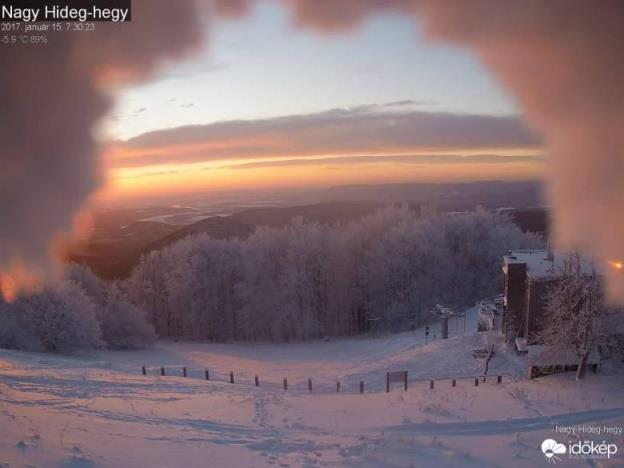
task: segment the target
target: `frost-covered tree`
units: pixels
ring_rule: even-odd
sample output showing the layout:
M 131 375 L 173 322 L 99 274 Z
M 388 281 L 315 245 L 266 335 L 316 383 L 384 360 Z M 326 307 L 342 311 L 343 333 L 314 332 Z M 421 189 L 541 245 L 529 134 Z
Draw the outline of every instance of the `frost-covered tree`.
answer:
M 79 285 L 88 297 L 97 304 L 102 304 L 105 302 L 109 287 L 109 285 L 93 273 L 90 268 L 84 265 L 72 263 L 67 266 L 65 273 L 65 277 Z
M 232 340 L 240 337 L 242 328 L 246 325 L 241 320 L 239 314 L 241 307 L 238 288 L 242 277 L 242 252 L 240 244 L 235 241 L 229 242 L 213 240 L 206 236 L 202 236 L 194 242 L 201 247 L 188 261 L 190 278 L 188 286 L 191 292 L 190 316 L 193 329 L 191 336 L 196 339 L 227 340 Z M 188 330 L 182 337 L 189 337 Z
M 46 285 L 42 291 L 21 297 L 11 303 L 0 302 L 0 347 L 37 351 L 68 352 L 78 349 L 107 347 L 113 349 L 127 349 L 143 347 L 152 344 L 156 337 L 152 326 L 147 322 L 144 311 L 129 302 L 125 294 L 121 292 L 116 284 L 111 284 L 101 280 L 86 267 L 78 265 L 69 265 L 64 280 Z
M 96 314 L 100 327 L 103 339 L 107 347 L 111 349 L 133 349 L 142 348 L 153 344 L 157 338 L 153 328 L 147 321 L 144 312 L 130 303 L 127 299 L 114 284 L 108 291 L 103 303 L 96 307 Z
M 73 281 L 65 281 L 34 295 L 18 298 L 14 303 L 0 303 L 0 346 L 10 348 L 37 351 L 66 352 L 86 348 L 97 348 L 103 346 L 100 329 L 96 318 L 95 307 L 82 288 Z
M 111 349 L 128 349 L 141 348 L 155 343 L 156 336 L 152 325 L 148 323 L 144 310 L 137 307 L 130 303 L 127 298 L 120 290 L 117 284 L 104 281 L 98 278 L 88 267 L 82 265 L 70 264 L 65 275 L 79 285 L 87 296 L 92 302 L 105 345 Z
M 609 311 L 604 301 L 601 282 L 595 270 L 588 271 L 582 268 L 579 254 L 571 254 L 565 259 L 557 281 L 549 290 L 546 305 L 546 312 L 543 329 L 539 334 L 539 338 L 546 344 L 551 346 L 551 351 L 555 356 L 561 353 L 573 352 L 577 359 L 577 379 L 582 379 L 585 375 L 589 356 L 600 345 L 605 345 L 608 334 Z
M 382 318 L 381 324 L 391 328 L 402 327 L 412 320 L 419 326 L 431 319 L 427 313 L 436 303 L 444 303 L 456 309 L 461 309 L 474 304 L 477 300 L 494 294 L 500 286 L 500 272 L 501 256 L 511 249 L 540 247 L 542 240 L 536 236 L 524 233 L 507 218 L 479 209 L 474 212 L 450 216 L 446 215 L 428 217 L 421 219 L 408 218 L 386 233 L 370 252 L 368 274 L 369 289 L 372 293 L 370 302 L 373 315 Z
M 415 322 L 422 324 L 429 320 L 428 311 L 438 302 L 457 308 L 472 305 L 477 299 L 491 295 L 499 288 L 500 258 L 508 249 L 540 247 L 542 241 L 534 235 L 523 233 L 507 219 L 483 210 L 452 216 L 446 215 L 421 217 L 406 205 L 388 207 L 358 221 L 329 226 L 295 220 L 283 228 L 260 228 L 244 242 L 236 240 L 215 240 L 203 235 L 188 238 L 162 250 L 146 255 L 122 287 L 133 304 L 146 311 L 159 336 L 179 339 L 242 340 L 303 340 L 329 335 L 367 332 L 371 323 L 377 323 L 385 329 L 401 329 Z

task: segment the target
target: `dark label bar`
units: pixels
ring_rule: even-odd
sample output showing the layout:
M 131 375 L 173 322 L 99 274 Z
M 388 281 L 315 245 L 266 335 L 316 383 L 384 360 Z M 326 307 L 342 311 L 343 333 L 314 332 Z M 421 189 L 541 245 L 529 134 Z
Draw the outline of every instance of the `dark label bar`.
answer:
M 126 22 L 131 21 L 131 0 L 0 0 L 0 22 L 55 22 L 59 21 L 82 22 Z

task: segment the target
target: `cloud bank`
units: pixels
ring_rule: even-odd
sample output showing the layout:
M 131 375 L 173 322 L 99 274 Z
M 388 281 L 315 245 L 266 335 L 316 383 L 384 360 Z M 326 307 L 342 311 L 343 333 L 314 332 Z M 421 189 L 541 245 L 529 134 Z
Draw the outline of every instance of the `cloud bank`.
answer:
M 397 110 L 397 103 L 384 106 L 364 106 L 351 109 L 337 109 L 318 113 L 249 121 L 232 121 L 167 129 L 144 134 L 117 145 L 112 164 L 118 167 L 138 167 L 148 165 L 191 163 L 215 160 L 324 155 L 365 154 L 388 154 L 435 150 L 462 150 L 539 148 L 543 141 L 517 117 L 501 117 Z

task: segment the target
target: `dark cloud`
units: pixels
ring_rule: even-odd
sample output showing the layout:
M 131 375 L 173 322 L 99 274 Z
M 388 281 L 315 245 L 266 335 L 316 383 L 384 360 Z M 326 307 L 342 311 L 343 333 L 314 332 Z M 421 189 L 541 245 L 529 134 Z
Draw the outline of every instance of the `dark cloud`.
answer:
M 281 0 L 292 9 L 294 23 L 299 26 L 313 29 L 323 33 L 335 33 L 353 29 L 365 21 L 371 14 L 381 12 L 398 13 L 403 14 L 411 11 L 420 2 L 411 0 L 334 0 L 330 1 L 300 0 Z
M 115 162 L 117 166 L 132 167 L 157 164 L 187 163 L 223 159 L 364 153 L 390 154 L 432 150 L 501 149 L 538 148 L 542 140 L 518 118 L 513 116 L 506 117 L 411 111 L 396 111 L 396 103 L 389 106 L 362 106 L 350 109 L 336 109 L 319 113 L 250 121 L 232 121 L 182 127 L 147 133 L 128 140 L 122 144 Z
M 424 101 L 406 100 L 402 100 L 400 101 L 395 101 L 387 103 L 386 106 L 391 107 L 416 106 L 419 105 L 429 104 L 432 102 L 430 101 Z
M 248 14 L 251 7 L 253 1 L 249 0 L 217 0 L 215 3 L 215 11 L 218 16 L 225 18 L 237 18 L 242 16 Z

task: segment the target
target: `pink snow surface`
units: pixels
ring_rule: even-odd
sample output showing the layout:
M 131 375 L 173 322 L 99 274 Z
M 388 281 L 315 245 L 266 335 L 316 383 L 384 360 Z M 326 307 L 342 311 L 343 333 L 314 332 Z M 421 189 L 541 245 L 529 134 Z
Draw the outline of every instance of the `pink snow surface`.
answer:
M 436 380 L 433 391 L 429 387 L 429 378 L 441 379 L 482 373 L 483 360 L 472 358 L 471 351 L 494 339 L 474 333 L 425 344 L 424 330 L 376 338 L 357 338 L 294 344 L 185 344 L 163 343 L 150 350 L 130 352 L 100 352 L 68 357 L 0 350 L 0 466 L 87 467 L 181 467 L 342 466 L 365 467 L 434 466 L 439 467 L 480 466 L 531 467 L 548 465 L 539 448 L 544 439 L 568 440 L 554 426 L 595 425 L 624 426 L 624 373 L 613 365 L 579 383 L 572 373 L 525 381 L 526 361 L 500 345 L 490 364 L 491 373 L 505 376 L 501 385 L 493 378 L 475 388 L 473 379 L 459 380 L 454 388 L 449 380 Z M 409 370 L 410 384 L 406 393 L 397 385 L 389 394 L 384 391 L 387 370 Z M 614 459 L 597 461 L 594 466 L 616 466 L 624 460 L 621 452 Z M 588 466 L 586 461 L 565 460 L 564 466 Z M 225 382 L 231 369 L 235 374 L 236 384 Z M 210 369 L 212 381 L 203 380 L 205 368 Z M 624 453 L 623 435 L 614 436 Z M 261 387 L 254 387 L 253 376 L 259 374 Z M 141 365 L 148 365 L 149 375 L 141 376 Z M 359 381 L 365 381 L 365 394 L 359 394 Z M 288 378 L 288 392 L 282 389 L 282 378 Z M 307 390 L 307 378 L 313 379 L 313 392 Z M 161 365 L 166 366 L 167 377 L 158 374 Z M 186 366 L 189 378 L 182 378 L 182 366 Z M 341 394 L 336 394 L 336 380 L 341 382 Z

